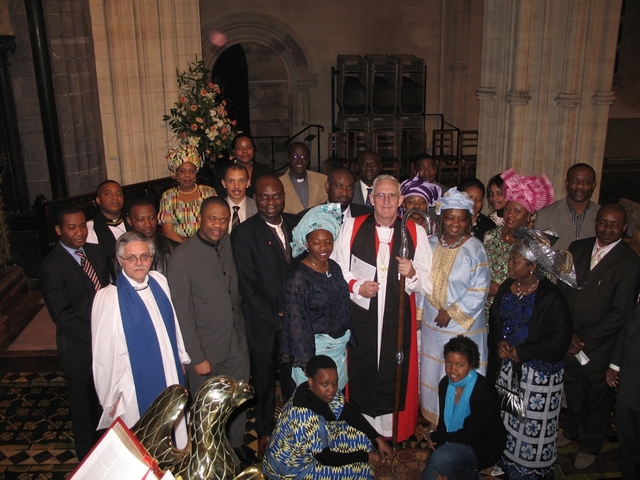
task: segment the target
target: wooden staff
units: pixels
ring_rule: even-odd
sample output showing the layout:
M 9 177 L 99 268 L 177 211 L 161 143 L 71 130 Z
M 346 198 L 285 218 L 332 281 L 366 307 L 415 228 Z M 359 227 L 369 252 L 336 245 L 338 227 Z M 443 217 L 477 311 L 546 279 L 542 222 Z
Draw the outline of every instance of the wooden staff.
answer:
M 399 287 L 398 318 L 396 364 L 395 396 L 393 418 L 393 430 L 392 445 L 395 450 L 397 446 L 399 409 L 401 401 L 402 370 L 404 358 L 403 347 L 404 325 L 405 297 L 405 286 L 406 280 L 404 276 L 400 274 Z M 401 243 L 399 255 L 403 259 L 408 259 L 407 229 L 406 224 L 410 216 L 414 214 L 418 214 L 422 216 L 427 223 L 427 231 L 429 234 L 433 233 L 433 223 L 430 219 L 425 211 L 417 208 L 413 208 L 405 212 L 402 218 L 401 227 Z M 414 249 L 418 246 L 414 244 Z

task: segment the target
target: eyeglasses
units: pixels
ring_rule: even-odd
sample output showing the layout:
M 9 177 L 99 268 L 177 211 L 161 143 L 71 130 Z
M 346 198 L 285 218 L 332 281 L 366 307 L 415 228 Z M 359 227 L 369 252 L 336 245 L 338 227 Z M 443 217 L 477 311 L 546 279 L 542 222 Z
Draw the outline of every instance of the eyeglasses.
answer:
M 309 157 L 306 155 L 290 155 L 288 158 L 292 160 L 307 160 Z
M 394 193 L 388 193 L 390 194 L 382 193 L 378 193 L 376 194 L 372 194 L 372 196 L 377 198 L 381 201 L 396 201 L 399 197 L 401 195 Z
M 146 253 L 138 256 L 134 255 L 130 255 L 126 257 L 121 257 L 125 262 L 130 263 L 137 263 L 137 261 L 144 263 L 151 260 L 152 258 L 151 254 Z

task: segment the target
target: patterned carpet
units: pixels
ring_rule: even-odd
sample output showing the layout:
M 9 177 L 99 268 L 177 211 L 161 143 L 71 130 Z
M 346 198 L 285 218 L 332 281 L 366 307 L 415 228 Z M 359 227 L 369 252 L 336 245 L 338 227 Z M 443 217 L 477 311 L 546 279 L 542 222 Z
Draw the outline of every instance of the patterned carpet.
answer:
M 68 409 L 66 382 L 61 372 L 47 373 L 0 373 L 0 480 L 62 480 L 68 478 L 78 462 L 75 454 Z M 583 471 L 576 470 L 572 463 L 578 450 L 575 444 L 559 449 L 559 456 L 554 478 L 569 480 L 595 480 L 609 478 L 621 478 L 618 468 L 619 447 L 615 434 L 615 425 L 613 425 L 604 447 L 593 466 Z M 428 458 L 425 424 L 421 422 L 416 429 L 416 433 L 395 452 L 392 463 L 376 469 L 376 480 L 418 480 Z M 257 450 L 257 439 L 253 426 L 253 414 L 249 409 L 246 439 L 247 445 Z M 485 470 L 483 479 L 490 478 Z

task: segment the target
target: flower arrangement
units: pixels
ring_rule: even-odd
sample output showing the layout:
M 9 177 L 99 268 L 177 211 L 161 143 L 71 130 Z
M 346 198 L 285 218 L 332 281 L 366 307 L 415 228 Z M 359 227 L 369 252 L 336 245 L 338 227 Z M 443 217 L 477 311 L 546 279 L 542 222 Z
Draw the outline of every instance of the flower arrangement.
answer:
M 203 61 L 190 62 L 187 71 L 177 73 L 177 79 L 179 90 L 179 99 L 170 110 L 170 115 L 163 115 L 163 120 L 168 122 L 177 139 L 177 143 L 195 146 L 204 160 L 212 154 L 222 158 L 223 152 L 231 150 L 231 143 L 235 133 L 234 128 L 236 121 L 228 118 L 226 107 L 226 101 L 222 96 L 219 86 L 208 81 L 210 74 Z

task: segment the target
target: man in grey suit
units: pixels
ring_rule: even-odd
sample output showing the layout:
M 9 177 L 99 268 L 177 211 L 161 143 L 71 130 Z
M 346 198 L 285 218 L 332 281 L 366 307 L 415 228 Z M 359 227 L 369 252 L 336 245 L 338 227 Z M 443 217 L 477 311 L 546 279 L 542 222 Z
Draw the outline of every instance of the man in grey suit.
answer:
M 593 236 L 593 225 L 600 206 L 590 200 L 596 186 L 595 170 L 585 163 L 578 163 L 568 169 L 565 181 L 565 187 L 567 194 L 566 198 L 561 199 L 542 209 L 536 214 L 535 227 L 541 230 L 552 229 L 560 236 L 554 246 L 554 250 L 567 249 L 574 240 L 584 239 Z
M 618 392 L 616 408 L 616 418 L 617 434 L 621 449 L 620 462 L 620 469 L 624 479 L 640 478 L 640 358 L 636 349 L 640 344 L 640 301 L 636 300 L 635 310 L 630 314 L 620 335 L 607 374 L 607 383 L 613 388 L 618 387 Z
M 355 186 L 352 204 L 365 205 L 371 208 L 372 206 L 369 196 L 373 190 L 373 182 L 376 177 L 380 175 L 382 166 L 382 159 L 377 153 L 371 150 L 367 150 L 362 152 L 357 156 L 356 161 L 359 179 L 356 183 Z
M 231 210 L 231 220 L 229 223 L 228 233 L 231 233 L 234 228 L 258 212 L 256 204 L 254 199 L 247 197 L 246 193 L 247 189 L 251 184 L 247 169 L 241 164 L 235 163 L 229 165 L 224 172 L 224 176 L 221 182 L 226 191 L 226 200 Z
M 48 310 L 56 326 L 56 340 L 59 363 L 65 374 L 68 386 L 72 426 L 77 457 L 81 460 L 87 455 L 99 437 L 96 429 L 102 412 L 94 386 L 92 368 L 91 331 L 91 310 L 94 297 L 97 291 L 109 283 L 105 259 L 102 248 L 98 245 L 86 243 L 88 232 L 84 213 L 75 206 L 65 205 L 55 211 L 55 231 L 61 240 L 42 261 L 39 272 L 41 290 Z
M 172 299 L 182 333 L 186 349 L 192 362 L 186 367 L 191 393 L 195 394 L 202 384 L 212 376 L 224 374 L 239 380 L 249 381 L 249 359 L 244 318 L 238 286 L 238 275 L 233 257 L 230 238 L 227 234 L 231 213 L 226 200 L 218 197 L 209 197 L 202 202 L 199 218 L 200 228 L 195 236 L 188 239 L 175 250 L 169 261 L 168 278 Z M 257 464 L 257 457 L 244 443 L 244 432 L 246 421 L 246 411 L 242 410 L 233 416 L 228 426 L 228 435 L 232 448 L 244 464 Z

